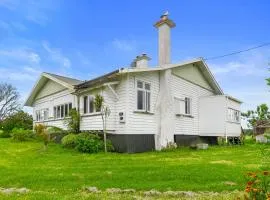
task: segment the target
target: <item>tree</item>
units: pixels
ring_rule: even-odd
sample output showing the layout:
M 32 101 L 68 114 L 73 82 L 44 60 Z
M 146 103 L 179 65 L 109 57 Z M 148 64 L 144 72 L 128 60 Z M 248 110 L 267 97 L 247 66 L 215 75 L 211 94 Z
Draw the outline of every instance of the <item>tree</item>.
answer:
M 104 146 L 104 150 L 106 154 L 107 151 L 107 145 L 106 128 L 107 118 L 109 117 L 110 113 L 110 111 L 109 107 L 104 104 L 104 99 L 100 94 L 96 94 L 95 96 L 95 100 L 94 102 L 96 109 L 97 110 L 101 112 L 101 114 L 103 125 L 103 130 Z
M 4 84 L 0 84 L 0 121 L 1 121 L 13 113 L 18 110 L 19 106 L 18 100 L 19 98 L 19 93 L 18 93 L 16 88 L 11 85 L 12 84 L 2 83 Z
M 29 114 L 21 110 L 17 112 L 12 114 L 4 119 L 5 120 L 0 121 L 0 129 L 4 130 L 6 132 L 11 132 L 13 128 L 21 128 L 25 130 L 32 130 L 33 128 L 33 120 L 32 115 Z
M 257 123 L 262 121 L 266 121 L 270 119 L 270 114 L 268 106 L 266 104 L 262 104 L 256 107 L 258 108 L 254 111 L 253 110 L 249 110 L 245 113 L 242 113 L 242 116 L 248 120 L 249 126 L 253 127 L 254 128 L 257 124 Z

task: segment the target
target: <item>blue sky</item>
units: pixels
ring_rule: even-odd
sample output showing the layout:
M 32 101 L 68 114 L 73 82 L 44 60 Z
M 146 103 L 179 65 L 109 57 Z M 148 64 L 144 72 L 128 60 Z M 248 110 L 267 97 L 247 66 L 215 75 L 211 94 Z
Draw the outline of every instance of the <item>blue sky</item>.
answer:
M 154 67 L 157 63 L 157 30 L 152 26 L 167 9 L 170 13 L 170 18 L 174 20 L 177 25 L 172 32 L 172 63 L 196 57 L 209 57 L 221 55 L 234 51 L 248 48 L 270 41 L 270 4 L 268 0 L 255 1 L 228 0 L 224 1 L 208 0 L 159 1 L 155 0 L 143 1 L 139 0 L 133 1 L 117 0 L 119 1 L 85 0 L 76 1 L 52 0 L 0 0 L 0 82 L 9 82 L 14 84 L 20 92 L 22 101 L 26 98 L 39 75 L 43 71 L 66 75 L 81 79 L 86 80 L 121 67 L 128 66 L 136 56 L 142 53 L 147 53 L 152 59 L 150 63 Z M 243 110 L 251 109 L 261 103 L 269 103 L 270 93 L 264 79 L 270 75 L 268 70 L 270 59 L 270 46 L 221 59 L 206 61 L 216 77 L 224 91 L 244 101 Z

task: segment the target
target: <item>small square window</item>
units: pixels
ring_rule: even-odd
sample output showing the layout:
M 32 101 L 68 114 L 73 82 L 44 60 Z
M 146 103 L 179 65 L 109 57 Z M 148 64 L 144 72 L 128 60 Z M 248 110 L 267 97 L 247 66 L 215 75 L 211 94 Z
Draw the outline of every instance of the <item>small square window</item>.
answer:
M 150 84 L 149 83 L 145 83 L 145 88 L 146 90 L 150 90 Z
M 137 81 L 137 88 L 143 88 L 143 82 L 139 81 Z

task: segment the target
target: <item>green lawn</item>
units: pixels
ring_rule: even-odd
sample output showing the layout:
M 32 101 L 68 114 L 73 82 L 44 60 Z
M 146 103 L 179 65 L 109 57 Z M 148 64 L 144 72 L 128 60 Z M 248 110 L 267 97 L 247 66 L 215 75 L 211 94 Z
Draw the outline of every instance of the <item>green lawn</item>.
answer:
M 183 148 L 173 152 L 154 152 L 135 154 L 102 153 L 96 154 L 82 154 L 72 150 L 63 149 L 60 145 L 50 144 L 47 151 L 43 151 L 42 143 L 38 142 L 22 142 L 24 143 L 13 142 L 9 139 L 0 139 L 0 188 L 21 187 L 29 188 L 32 192 L 30 194 L 17 196 L 16 195 L 10 196 L 0 195 L 1 199 L 38 199 L 82 199 L 86 198 L 95 199 L 110 199 L 106 194 L 94 195 L 90 196 L 81 191 L 83 186 L 95 186 L 102 190 L 109 188 L 132 188 L 138 191 L 143 191 L 154 189 L 161 191 L 175 190 L 182 191 L 212 191 L 219 192 L 223 191 L 244 190 L 245 186 L 245 174 L 249 171 L 255 171 L 259 169 L 261 161 L 260 145 L 250 144 L 242 146 L 224 147 L 216 146 L 206 150 L 199 151 Z M 233 185 L 226 184 L 226 182 L 233 182 Z M 118 199 L 117 194 L 114 199 Z

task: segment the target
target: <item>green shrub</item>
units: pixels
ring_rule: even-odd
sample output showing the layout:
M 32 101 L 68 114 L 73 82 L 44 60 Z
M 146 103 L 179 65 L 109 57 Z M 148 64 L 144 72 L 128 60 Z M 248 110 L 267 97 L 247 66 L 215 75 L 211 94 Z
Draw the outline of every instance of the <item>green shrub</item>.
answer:
M 77 139 L 76 149 L 81 152 L 86 153 L 96 153 L 104 150 L 104 143 L 100 137 L 96 134 L 92 134 L 87 132 L 83 132 L 83 133 L 78 134 Z M 107 143 L 108 151 L 113 151 L 113 146 L 110 140 L 108 140 Z
M 2 130 L 0 130 L 0 138 L 7 138 L 11 137 L 10 133 Z
M 77 142 L 76 149 L 81 152 L 86 153 L 96 153 L 103 149 L 102 142 L 98 136 L 93 134 L 90 134 L 86 132 L 85 132 L 83 133 L 78 134 L 77 138 Z
M 107 138 L 106 142 L 107 146 L 107 151 L 109 152 L 113 152 L 115 150 L 111 141 L 112 140 L 108 140 Z M 102 145 L 104 148 L 104 143 L 102 140 Z M 103 150 L 102 149 L 102 151 L 103 151 Z
M 33 138 L 33 131 L 31 130 L 25 130 L 21 128 L 14 128 L 12 131 L 11 136 L 14 141 L 18 141 L 20 142 L 25 141 L 31 138 Z
M 62 138 L 68 134 L 68 132 L 63 130 L 63 129 L 53 126 L 50 126 L 46 127 L 47 132 L 50 136 L 52 142 L 53 141 L 57 143 L 61 143 Z
M 65 136 L 64 136 L 61 141 L 61 142 L 63 146 L 63 147 L 68 148 L 75 148 L 77 144 L 77 135 L 73 134 L 69 134 Z
M 6 132 L 11 133 L 14 128 L 21 128 L 25 130 L 32 130 L 33 128 L 33 121 L 32 116 L 27 113 L 23 111 L 19 111 L 15 113 L 14 113 L 6 118 L 0 122 L 0 126 L 3 131 Z
M 69 112 L 69 117 L 65 119 L 65 123 L 67 126 L 69 130 L 70 131 L 74 133 L 79 133 L 80 131 L 80 119 L 81 121 L 80 113 L 74 108 L 72 108 Z

